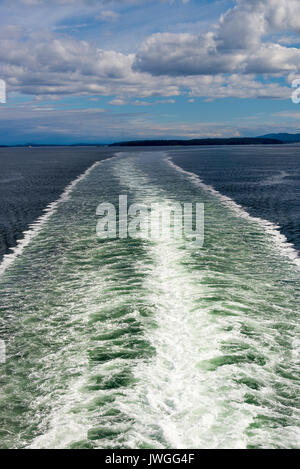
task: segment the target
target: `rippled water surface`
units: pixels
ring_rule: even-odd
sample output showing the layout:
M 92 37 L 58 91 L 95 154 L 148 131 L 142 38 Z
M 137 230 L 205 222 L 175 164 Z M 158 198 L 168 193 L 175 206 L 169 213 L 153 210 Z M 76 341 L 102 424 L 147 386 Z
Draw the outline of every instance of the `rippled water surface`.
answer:
M 274 220 L 260 212 L 250 212 L 241 200 L 232 200 L 228 192 L 212 184 L 211 149 L 204 165 L 196 149 L 167 151 L 128 151 L 94 165 L 75 183 L 53 208 L 36 233 L 12 260 L 0 276 L 1 311 L 0 336 L 7 344 L 7 362 L 1 368 L 0 418 L 0 446 L 12 448 L 299 448 L 299 318 L 300 276 L 297 250 L 288 244 Z M 173 201 L 205 203 L 205 240 L 203 248 L 184 240 L 164 239 L 153 241 L 142 239 L 102 240 L 96 237 L 96 209 L 99 202 L 108 201 L 117 204 L 119 194 L 127 194 L 130 202 L 167 204 Z M 256 180 L 259 192 L 284 184 L 277 181 L 288 178 L 289 168 L 270 170 L 264 180 Z M 232 192 L 236 184 L 235 165 L 232 169 Z M 220 169 L 215 168 L 215 179 L 221 177 Z M 247 149 L 254 156 L 257 149 Z
M 22 237 L 22 233 L 39 217 L 46 206 L 58 198 L 66 186 L 93 163 L 111 155 L 112 151 L 106 148 L 88 147 L 83 148 L 79 147 L 44 147 L 42 148 L 0 148 L 0 260 L 16 243 Z

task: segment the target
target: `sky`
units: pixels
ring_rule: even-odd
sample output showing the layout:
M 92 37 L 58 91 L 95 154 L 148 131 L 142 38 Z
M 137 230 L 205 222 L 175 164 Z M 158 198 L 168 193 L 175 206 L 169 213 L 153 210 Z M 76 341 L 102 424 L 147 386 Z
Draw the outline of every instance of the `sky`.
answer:
M 87 143 L 107 143 L 132 139 L 255 136 L 273 132 L 300 132 L 300 105 L 291 100 L 293 80 L 300 79 L 300 0 L 0 0 L 0 79 L 6 83 L 7 103 L 0 103 L 0 145 L 33 143 L 58 144 Z

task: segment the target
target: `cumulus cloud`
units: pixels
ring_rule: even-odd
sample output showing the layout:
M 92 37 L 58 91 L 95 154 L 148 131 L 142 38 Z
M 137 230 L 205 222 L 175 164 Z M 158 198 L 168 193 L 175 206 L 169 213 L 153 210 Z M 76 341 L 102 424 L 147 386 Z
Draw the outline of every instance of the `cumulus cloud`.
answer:
M 105 50 L 95 47 L 84 41 L 66 38 L 58 39 L 51 37 L 38 41 L 34 37 L 22 43 L 13 39 L 6 39 L 2 41 L 2 46 L 0 50 L 0 74 L 7 82 L 10 90 L 27 94 L 38 95 L 87 94 L 141 96 L 171 96 L 179 94 L 179 87 L 168 79 L 159 80 L 133 71 L 132 66 L 134 59 L 134 54 L 127 55 L 111 50 Z
M 148 71 L 136 71 L 133 67 L 135 59 L 135 54 L 124 54 L 97 48 L 84 41 L 78 41 L 74 39 L 49 37 L 37 43 L 34 38 L 21 44 L 18 40 L 10 39 L 3 40 L 0 52 L 0 74 L 7 82 L 9 91 L 38 96 L 89 95 L 117 96 L 111 104 L 118 104 L 126 102 L 131 98 L 164 97 L 172 97 L 180 95 L 185 89 L 193 96 L 204 96 L 212 99 L 235 96 L 243 98 L 252 97 L 270 97 L 285 98 L 289 96 L 289 89 L 275 83 L 264 83 L 255 79 L 255 75 L 251 68 L 256 69 L 260 66 L 267 66 L 259 56 L 255 57 L 256 63 L 249 62 L 249 75 L 242 75 L 235 73 L 227 74 L 221 73 L 215 74 L 211 73 L 209 68 L 205 70 L 205 74 L 198 75 L 187 72 L 187 77 L 183 73 L 178 77 L 175 73 L 162 76 L 157 75 Z M 277 69 L 274 61 L 270 63 L 269 67 L 276 71 L 281 67 L 280 56 L 278 53 L 277 58 Z M 188 65 L 185 61 L 181 67 L 188 69 Z M 281 60 L 284 61 L 284 53 Z
M 235 70 L 242 60 L 244 56 L 237 54 L 233 54 L 217 53 L 213 35 L 209 34 L 199 37 L 189 34 L 181 34 L 159 33 L 151 36 L 144 43 L 136 58 L 134 66 L 136 70 L 143 71 L 157 75 L 204 75 L 222 73 L 229 73 Z
M 46 31 L 25 31 L 22 25 L 5 25 L 1 28 L 0 77 L 7 81 L 9 91 L 37 96 L 92 95 L 114 96 L 110 104 L 120 105 L 134 99 L 134 103 L 147 103 L 144 99 L 152 96 L 170 98 L 185 93 L 189 99 L 197 96 L 212 99 L 231 97 L 248 98 L 288 98 L 290 94 L 289 88 L 267 78 L 284 76 L 288 81 L 300 71 L 300 48 L 286 46 L 287 42 L 279 39 L 293 33 L 296 37 L 300 32 L 300 0 L 237 0 L 235 6 L 222 15 L 216 25 L 204 34 L 180 34 L 161 32 L 147 37 L 137 52 L 121 53 L 69 36 Z M 140 4 L 146 0 L 51 0 L 63 8 L 77 4 L 94 5 L 102 18 L 108 20 L 116 19 L 119 13 L 113 8 L 117 5 Z M 42 0 L 21 0 L 26 7 L 33 10 L 46 3 Z
M 300 70 L 300 50 L 295 47 L 286 47 L 278 43 L 271 42 L 268 36 L 274 33 L 290 31 L 300 33 L 300 2 L 296 0 L 239 0 L 235 7 L 226 12 L 212 31 L 202 35 L 180 34 L 155 34 L 146 39 L 136 57 L 134 66 L 136 70 L 144 71 L 157 75 L 203 75 L 225 73 L 239 73 L 276 74 Z

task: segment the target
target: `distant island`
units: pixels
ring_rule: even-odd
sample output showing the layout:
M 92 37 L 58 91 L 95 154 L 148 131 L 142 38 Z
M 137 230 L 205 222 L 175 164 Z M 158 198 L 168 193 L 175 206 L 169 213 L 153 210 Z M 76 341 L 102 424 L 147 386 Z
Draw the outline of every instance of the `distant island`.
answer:
M 141 146 L 197 146 L 201 145 L 205 146 L 210 145 L 252 145 L 283 144 L 284 142 L 278 139 L 274 138 L 256 137 L 258 138 L 242 138 L 214 138 L 202 139 L 180 140 L 147 140 L 129 141 L 114 143 L 108 146 L 132 147 Z
M 278 133 L 276 134 L 270 134 L 264 135 L 257 138 L 271 139 L 269 138 L 274 139 L 272 138 L 278 139 L 284 143 L 299 143 L 300 141 L 300 133 L 295 134 L 285 133 Z
M 31 143 L 12 145 L 0 145 L 0 148 L 7 148 L 11 147 L 18 148 L 29 148 L 52 147 L 130 147 L 173 146 L 206 146 L 229 145 L 280 145 L 285 144 L 300 143 L 300 133 L 295 134 L 283 133 L 275 133 L 256 137 L 240 137 L 220 138 L 216 138 L 182 139 L 157 139 L 126 141 L 111 143 L 86 143 L 86 142 L 70 144 L 47 144 Z

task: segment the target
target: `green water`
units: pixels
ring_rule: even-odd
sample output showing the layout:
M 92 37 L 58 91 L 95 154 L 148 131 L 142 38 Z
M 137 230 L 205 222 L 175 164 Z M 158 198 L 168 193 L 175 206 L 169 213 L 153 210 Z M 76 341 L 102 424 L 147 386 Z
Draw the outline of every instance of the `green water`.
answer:
M 1 311 L 0 336 L 7 346 L 7 362 L 1 365 L 0 425 L 0 447 L 9 448 L 299 448 L 299 334 L 298 317 L 300 289 L 300 270 L 278 245 L 276 235 L 254 220 L 242 216 L 204 186 L 194 184 L 186 174 L 176 171 L 160 152 L 127 154 L 94 167 L 73 189 L 68 199 L 59 203 L 38 234 L 0 277 Z M 205 204 L 205 241 L 203 247 L 181 240 L 166 239 L 153 242 L 145 239 L 102 240 L 96 237 L 96 207 L 103 201 L 117 204 L 119 194 L 128 194 L 129 203 L 201 202 Z

